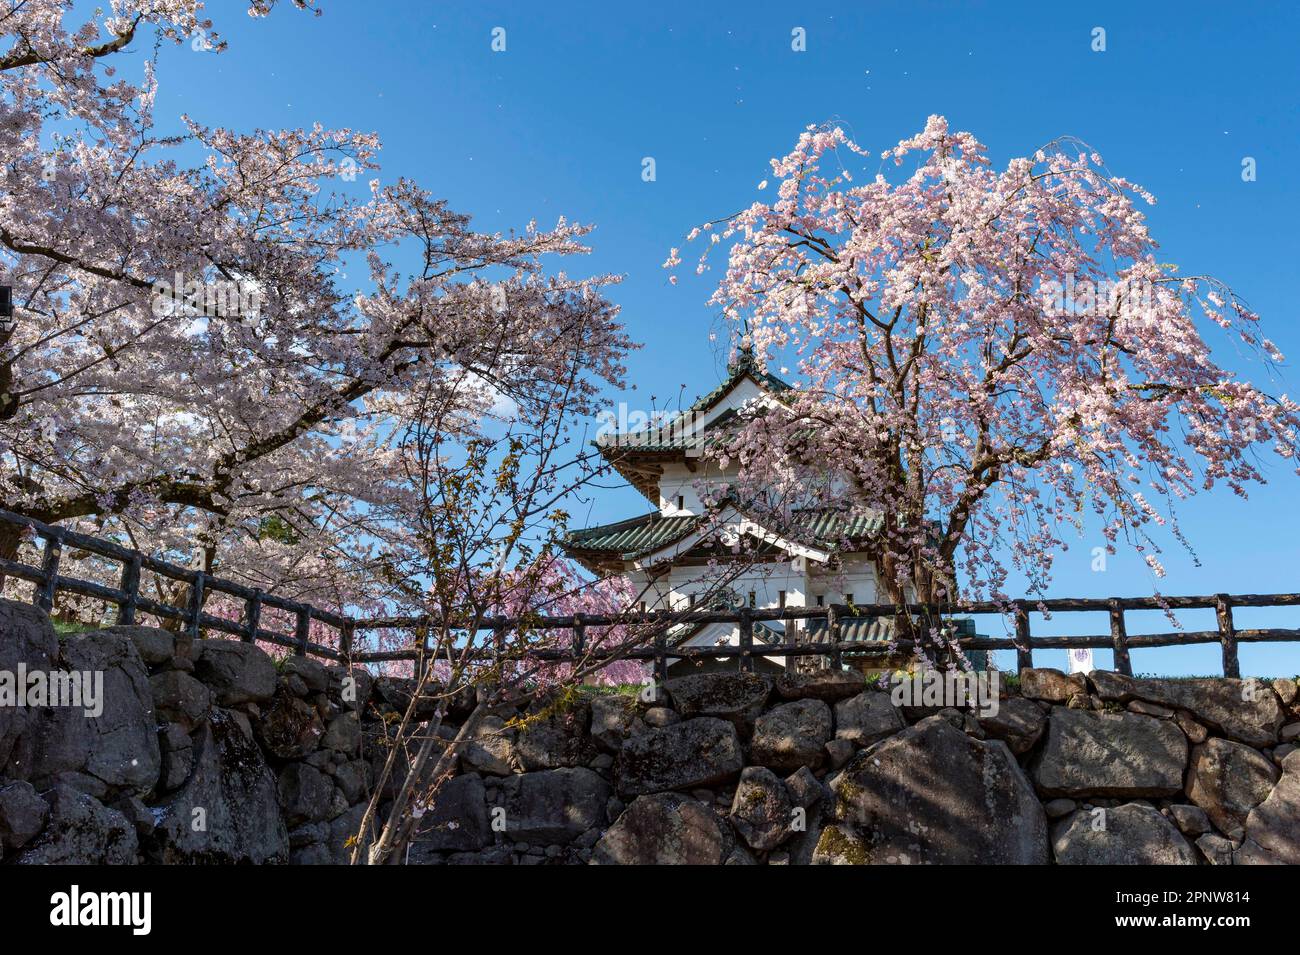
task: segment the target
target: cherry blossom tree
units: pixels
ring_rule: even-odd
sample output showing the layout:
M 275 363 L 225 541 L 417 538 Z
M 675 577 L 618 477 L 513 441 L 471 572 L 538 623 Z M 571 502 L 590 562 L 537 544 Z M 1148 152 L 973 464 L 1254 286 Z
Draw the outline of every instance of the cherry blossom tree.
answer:
M 225 46 L 196 0 L 117 0 L 104 12 L 53 0 L 25 0 L 0 7 L 0 284 L 12 286 L 16 314 L 0 335 L 0 506 L 40 520 L 98 533 L 247 583 L 326 605 L 378 608 L 409 596 L 399 571 L 419 553 L 421 500 L 409 431 L 422 409 L 437 404 L 449 438 L 464 447 L 501 423 L 551 417 L 562 385 L 562 417 L 590 416 L 597 389 L 621 376 L 626 339 L 604 294 L 611 276 L 571 278 L 548 263 L 583 252 L 589 227 L 567 223 L 508 234 L 477 233 L 468 219 L 410 181 L 379 181 L 377 136 L 346 129 L 235 130 L 210 127 L 188 115 L 174 126 L 155 117 L 160 47 L 175 42 L 215 55 Z M 9 526 L 0 526 L 0 554 L 12 557 L 21 543 Z M 266 16 L 275 0 L 255 0 L 248 13 Z
M 568 223 L 489 235 L 411 181 L 380 182 L 376 135 L 324 128 L 240 131 L 210 127 L 187 115 L 174 130 L 155 119 L 160 47 L 170 41 L 217 53 L 225 46 L 195 0 L 121 0 L 74 23 L 75 9 L 61 0 L 26 0 L 0 12 L 0 142 L 4 199 L 0 201 L 0 283 L 12 287 L 16 315 L 0 336 L 0 506 L 26 516 L 104 535 L 226 577 L 342 611 L 393 617 L 370 647 L 423 652 L 362 832 L 384 813 L 373 861 L 400 861 L 418 815 L 443 782 L 454 749 L 434 747 L 439 725 L 455 694 L 477 693 L 481 704 L 459 730 L 458 742 L 471 737 L 483 712 L 504 700 L 520 704 L 556 686 L 637 674 L 642 667 L 618 660 L 641 637 L 628 627 L 594 631 L 584 656 L 560 667 L 528 653 L 569 639 L 528 625 L 536 614 L 626 611 L 633 596 L 618 581 L 587 581 L 556 553 L 567 498 L 605 468 L 581 436 L 603 386 L 621 383 L 627 339 L 605 294 L 614 276 L 572 277 L 549 263 L 584 251 L 590 227 Z M 379 799 L 400 751 L 413 754 L 411 770 L 390 806 Z M 154 51 L 134 80 L 116 73 L 118 55 L 152 41 Z M 486 644 L 477 637 L 484 619 L 505 614 L 526 619 Z M 23 540 L 13 531 L 0 535 L 0 554 L 13 557 Z M 230 616 L 240 609 L 218 595 L 207 610 Z M 266 16 L 275 0 L 254 0 L 249 14 Z M 432 702 L 433 720 L 415 719 Z
M 921 132 L 882 154 L 880 172 L 858 181 L 852 170 L 868 155 L 839 128 L 809 128 L 788 155 L 772 161 L 776 197 L 693 231 L 689 238 L 707 241 L 698 270 L 708 270 L 713 246 L 726 246 L 725 269 L 712 298 L 763 361 L 793 364 L 801 380 L 781 410 L 751 417 L 724 455 L 739 462 L 750 492 L 880 514 L 885 526 L 870 552 L 889 602 L 941 603 L 958 597 L 1006 599 L 1009 570 L 1023 572 L 1033 595 L 1049 585 L 1054 557 L 1091 511 L 1112 554 L 1121 545 L 1134 547 L 1161 576 L 1159 527 L 1186 545 L 1175 515 L 1180 501 L 1225 483 L 1237 495 L 1264 479 L 1259 451 L 1294 460 L 1299 422 L 1295 401 L 1252 384 L 1216 360 L 1226 342 L 1272 366 L 1283 358 L 1259 330 L 1259 319 L 1226 283 L 1207 275 L 1185 275 L 1162 259 L 1139 206 L 1155 200 L 1138 186 L 1109 172 L 1092 149 L 1067 138 L 996 169 L 978 140 L 932 115 Z M 892 165 L 903 177 L 893 182 L 884 173 Z M 665 266 L 681 263 L 675 248 Z

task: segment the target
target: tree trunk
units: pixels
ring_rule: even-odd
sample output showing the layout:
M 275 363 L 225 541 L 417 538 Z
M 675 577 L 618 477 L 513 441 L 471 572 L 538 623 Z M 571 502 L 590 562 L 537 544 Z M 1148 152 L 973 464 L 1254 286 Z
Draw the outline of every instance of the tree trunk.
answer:
M 405 860 L 407 847 L 414 834 L 418 819 L 411 810 L 412 798 L 423 792 L 429 782 L 436 781 L 448 771 L 458 751 L 473 735 L 489 707 L 481 702 L 464 722 L 453 740 L 447 741 L 436 736 L 440 719 L 436 719 L 426 726 L 426 736 L 390 811 L 389 817 L 376 843 L 371 847 L 368 858 L 371 865 L 402 864 Z M 430 772 L 427 768 L 433 752 L 440 744 L 444 748 Z
M 16 525 L 5 522 L 0 522 L 0 558 L 12 561 L 17 561 L 22 541 L 22 529 Z M 7 580 L 7 575 L 0 571 L 0 594 L 2 594 Z

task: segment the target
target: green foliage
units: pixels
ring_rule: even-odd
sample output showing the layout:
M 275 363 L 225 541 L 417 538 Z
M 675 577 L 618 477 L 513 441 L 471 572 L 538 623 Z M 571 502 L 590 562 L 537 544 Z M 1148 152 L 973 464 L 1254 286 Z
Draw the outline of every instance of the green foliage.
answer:
M 258 526 L 257 539 L 263 541 L 272 541 L 289 545 L 297 544 L 301 538 L 290 524 L 278 515 L 271 514 L 262 518 Z

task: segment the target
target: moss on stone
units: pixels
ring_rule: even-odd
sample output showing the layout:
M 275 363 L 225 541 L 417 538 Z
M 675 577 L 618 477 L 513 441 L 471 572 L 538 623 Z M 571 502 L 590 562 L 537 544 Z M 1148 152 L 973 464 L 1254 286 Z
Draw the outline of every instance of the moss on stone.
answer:
M 859 840 L 846 836 L 842 830 L 835 826 L 829 826 L 822 831 L 816 850 L 819 855 L 831 857 L 851 865 L 869 865 L 869 859 L 865 844 Z

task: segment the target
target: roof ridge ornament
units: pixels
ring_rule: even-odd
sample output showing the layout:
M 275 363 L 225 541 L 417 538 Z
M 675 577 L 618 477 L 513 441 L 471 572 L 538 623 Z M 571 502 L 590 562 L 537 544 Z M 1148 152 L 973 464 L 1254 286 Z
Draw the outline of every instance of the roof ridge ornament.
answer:
M 744 370 L 759 368 L 754 351 L 751 335 L 747 332 L 740 337 L 737 357 L 728 363 L 728 376 L 734 375 Z

